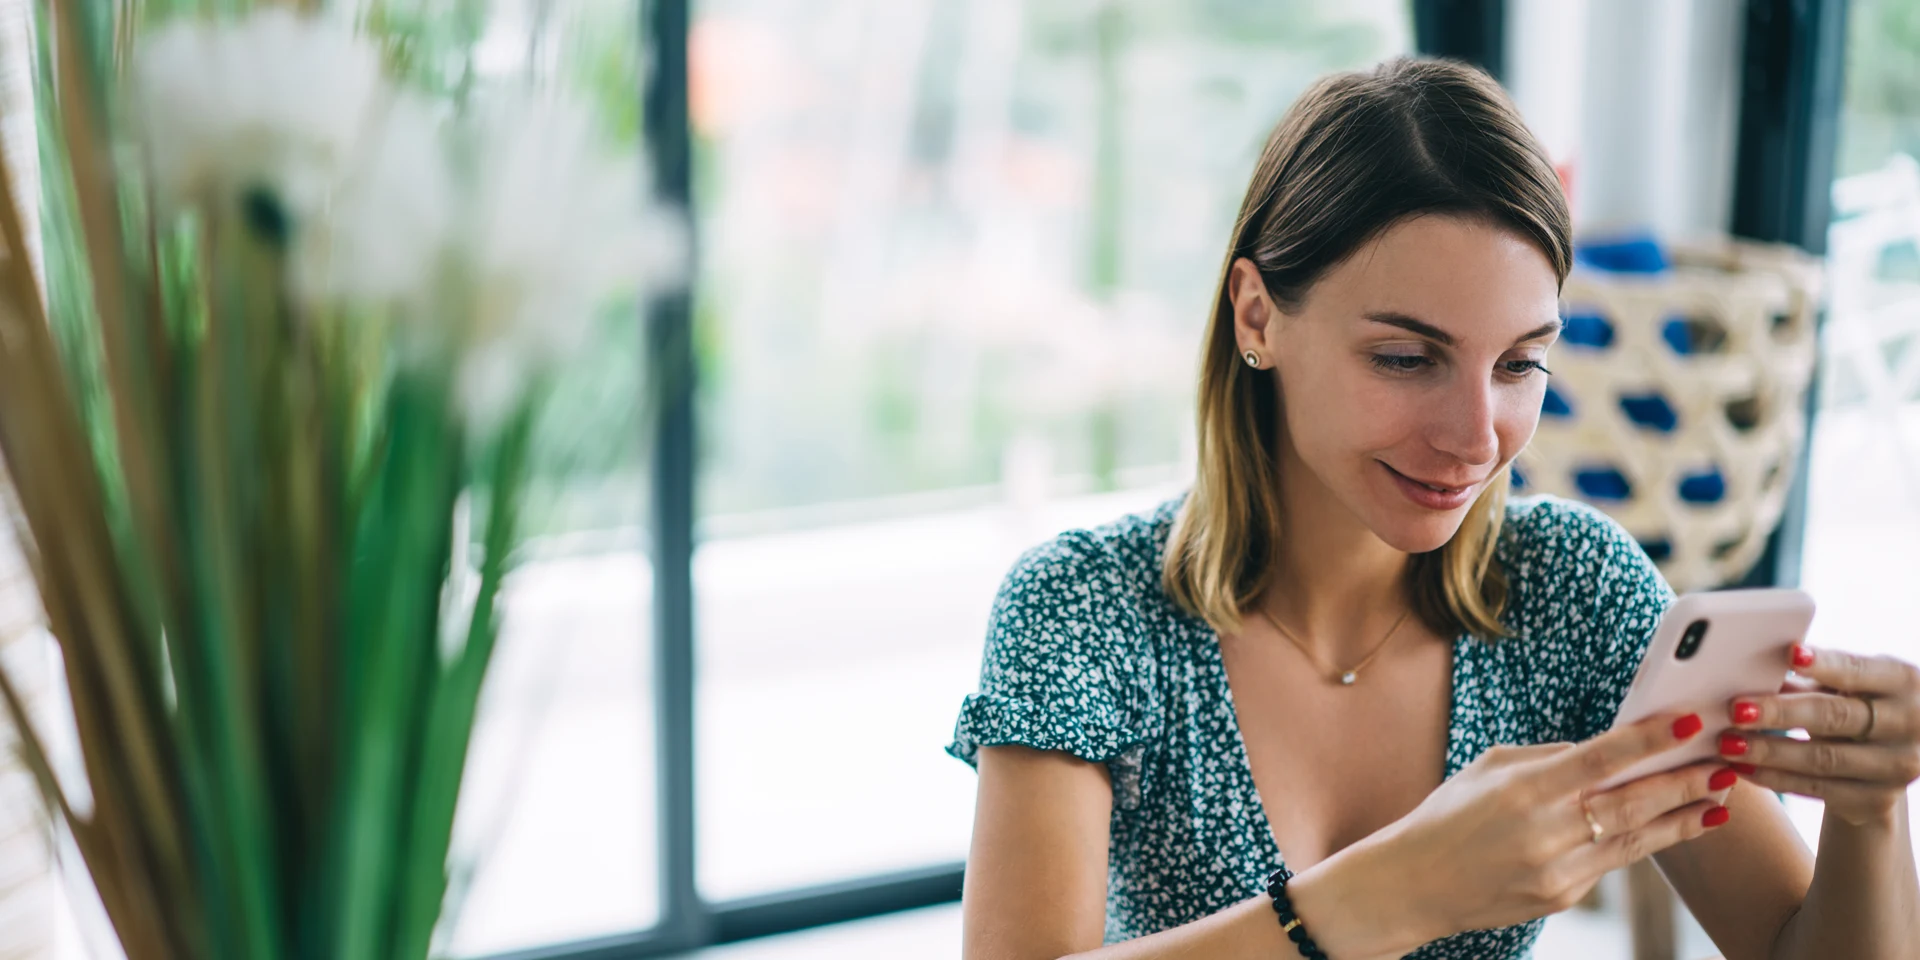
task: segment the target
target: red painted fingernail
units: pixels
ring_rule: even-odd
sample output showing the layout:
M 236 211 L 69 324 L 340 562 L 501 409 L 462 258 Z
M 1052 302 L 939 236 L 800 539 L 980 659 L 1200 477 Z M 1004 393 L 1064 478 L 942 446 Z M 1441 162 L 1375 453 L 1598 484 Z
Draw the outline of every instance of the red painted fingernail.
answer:
M 1814 663 L 1815 656 L 1812 650 L 1800 644 L 1794 644 L 1792 648 L 1792 664 L 1796 667 L 1808 667 Z
M 1755 703 L 1740 701 L 1735 703 L 1732 713 L 1733 719 L 1736 723 L 1751 723 L 1758 722 L 1760 718 L 1760 709 Z
M 1757 768 L 1753 763 L 1737 762 L 1730 762 L 1730 767 L 1739 774 L 1750 776 L 1757 772 Z
M 1723 755 L 1736 756 L 1746 754 L 1749 749 L 1749 742 L 1745 736 L 1729 731 L 1721 734 L 1719 749 Z
M 1699 733 L 1703 728 L 1703 722 L 1697 714 L 1688 714 L 1675 721 L 1672 726 L 1672 731 L 1675 738 L 1681 740 L 1685 740 Z
M 1730 788 L 1738 781 L 1738 775 L 1733 769 L 1724 768 L 1717 771 L 1710 777 L 1709 786 L 1711 791 L 1718 791 Z
M 1714 806 L 1704 813 L 1702 820 L 1704 826 L 1710 828 L 1717 827 L 1727 823 L 1730 818 L 1730 810 L 1723 806 Z

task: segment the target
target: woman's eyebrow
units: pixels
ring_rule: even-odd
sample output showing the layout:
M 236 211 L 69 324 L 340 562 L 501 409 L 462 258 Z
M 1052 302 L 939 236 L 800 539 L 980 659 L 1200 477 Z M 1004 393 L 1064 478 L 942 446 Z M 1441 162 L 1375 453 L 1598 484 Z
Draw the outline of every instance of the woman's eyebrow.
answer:
M 1442 346 L 1452 346 L 1456 342 L 1449 333 L 1431 324 L 1414 317 L 1394 311 L 1374 311 L 1362 315 L 1370 321 L 1400 328 L 1434 341 Z M 1516 346 L 1529 341 L 1543 338 L 1557 333 L 1562 329 L 1563 321 L 1557 318 L 1522 335 L 1513 342 Z
M 1557 317 L 1555 319 L 1536 328 L 1523 335 L 1514 341 L 1515 346 L 1534 340 L 1543 338 L 1560 333 L 1564 326 L 1564 321 Z
M 1363 314 L 1364 318 L 1370 321 L 1403 329 L 1436 342 L 1444 346 L 1452 346 L 1455 342 L 1453 337 L 1443 330 L 1417 318 L 1394 311 L 1377 311 Z

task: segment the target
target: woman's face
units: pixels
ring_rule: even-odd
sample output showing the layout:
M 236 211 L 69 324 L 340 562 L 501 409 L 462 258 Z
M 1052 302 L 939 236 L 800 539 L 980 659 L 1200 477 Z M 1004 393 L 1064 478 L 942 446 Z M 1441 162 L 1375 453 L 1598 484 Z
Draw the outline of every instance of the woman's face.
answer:
M 1413 553 L 1435 550 L 1452 538 L 1475 499 L 1528 442 L 1537 424 L 1547 379 L 1542 363 L 1559 330 L 1557 277 L 1546 255 L 1515 232 L 1472 219 L 1432 214 L 1400 222 L 1327 273 L 1292 314 L 1276 309 L 1250 260 L 1236 261 L 1230 285 L 1239 351 L 1253 350 L 1276 371 L 1286 429 L 1283 472 L 1294 505 L 1332 499 L 1395 549 Z

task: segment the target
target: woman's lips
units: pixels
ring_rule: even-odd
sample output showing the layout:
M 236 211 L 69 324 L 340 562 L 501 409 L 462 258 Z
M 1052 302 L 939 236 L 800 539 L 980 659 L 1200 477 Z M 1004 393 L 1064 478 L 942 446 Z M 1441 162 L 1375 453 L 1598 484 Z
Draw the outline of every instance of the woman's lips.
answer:
M 1471 502 L 1477 482 L 1461 486 L 1450 487 L 1423 482 L 1406 476 L 1382 461 L 1377 461 L 1385 469 L 1403 495 L 1419 506 L 1436 511 L 1448 511 L 1455 510 Z

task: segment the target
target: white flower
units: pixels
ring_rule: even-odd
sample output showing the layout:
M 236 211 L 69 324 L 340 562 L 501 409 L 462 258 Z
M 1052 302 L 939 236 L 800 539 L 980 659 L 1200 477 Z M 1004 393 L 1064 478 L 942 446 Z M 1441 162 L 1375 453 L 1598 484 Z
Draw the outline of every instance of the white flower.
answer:
M 503 422 L 527 387 L 533 361 L 526 355 L 527 345 L 505 338 L 470 345 L 460 364 L 454 389 L 456 400 L 470 423 L 482 434 L 489 432 Z
M 145 37 L 135 55 L 131 100 L 161 206 L 210 204 L 216 212 L 257 213 L 284 237 L 293 294 L 311 306 L 374 304 L 395 307 L 403 322 L 395 331 L 401 352 L 422 358 L 452 354 L 459 364 L 457 389 L 474 426 L 493 426 L 523 394 L 530 376 L 583 346 L 601 309 L 616 295 L 653 289 L 683 274 L 684 232 L 677 218 L 653 204 L 639 157 L 604 150 L 586 113 L 573 104 L 528 100 L 485 104 L 461 127 L 444 124 L 434 105 L 385 82 L 376 49 L 339 23 L 269 8 L 230 24 L 183 21 Z
M 637 156 L 605 152 L 585 111 L 565 102 L 519 100 L 486 106 L 476 140 L 473 220 L 464 232 L 464 252 L 479 289 L 469 330 L 471 353 L 461 376 L 462 395 L 475 422 L 495 421 L 518 394 L 530 372 L 582 348 L 600 308 L 617 294 L 653 290 L 677 279 L 683 270 L 685 240 L 678 219 L 650 202 L 644 169 Z
M 417 96 L 396 91 L 383 79 L 378 50 L 343 24 L 269 7 L 235 23 L 180 20 L 144 38 L 135 52 L 132 101 L 158 198 L 168 208 L 202 201 L 233 211 L 261 197 L 285 223 L 293 291 L 305 303 L 418 301 L 433 281 L 452 211 L 445 147 L 434 106 Z
M 377 50 L 343 25 L 315 18 L 302 18 L 283 8 L 266 8 L 241 21 L 218 24 L 187 19 L 162 27 L 138 43 L 131 68 L 131 104 L 160 200 L 170 204 L 193 202 L 211 190 L 226 194 L 263 187 L 269 189 L 295 218 L 320 209 L 354 157 L 371 109 L 387 99 Z
M 296 294 L 306 302 L 403 303 L 418 308 L 429 298 L 447 243 L 454 207 L 442 125 L 433 105 L 421 98 L 402 94 L 380 108 L 358 150 L 356 161 L 336 186 L 324 216 L 315 217 L 293 239 L 293 283 Z

